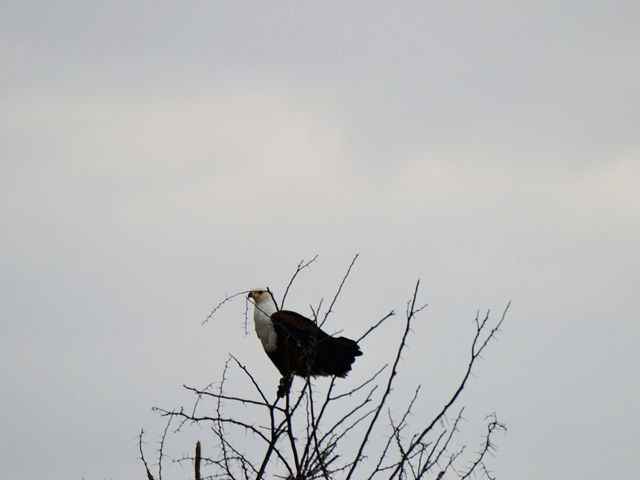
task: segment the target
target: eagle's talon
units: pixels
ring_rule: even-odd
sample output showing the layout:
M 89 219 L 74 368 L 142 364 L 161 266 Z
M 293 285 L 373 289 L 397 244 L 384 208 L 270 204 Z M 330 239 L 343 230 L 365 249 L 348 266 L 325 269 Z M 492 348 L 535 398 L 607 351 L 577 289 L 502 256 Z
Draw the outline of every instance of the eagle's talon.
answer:
M 289 392 L 292 382 L 292 376 L 284 376 L 280 379 L 277 394 L 277 398 L 282 398 Z

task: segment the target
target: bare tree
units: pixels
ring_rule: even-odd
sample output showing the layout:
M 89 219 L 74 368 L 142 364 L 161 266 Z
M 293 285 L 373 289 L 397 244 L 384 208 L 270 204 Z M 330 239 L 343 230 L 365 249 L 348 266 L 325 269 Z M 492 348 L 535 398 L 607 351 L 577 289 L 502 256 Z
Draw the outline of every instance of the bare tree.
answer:
M 182 432 L 188 427 L 207 427 L 211 433 L 210 456 L 202 456 L 200 441 L 196 445 L 195 454 L 173 457 L 170 461 L 182 464 L 192 464 L 195 479 L 259 479 L 275 477 L 295 480 L 320 479 L 435 479 L 476 477 L 494 479 L 485 460 L 495 449 L 494 436 L 507 430 L 494 413 L 486 415 L 485 426 L 475 447 L 469 448 L 454 440 L 460 432 L 465 408 L 460 406 L 462 394 L 478 360 L 503 323 L 510 304 L 497 319 L 492 319 L 489 312 L 475 317 L 467 364 L 456 385 L 438 410 L 429 416 L 407 421 L 414 414 L 421 391 L 421 384 L 414 388 L 400 415 L 393 415 L 395 392 L 394 386 L 413 323 L 426 306 L 418 302 L 419 280 L 406 306 L 393 358 L 357 385 L 339 393 L 334 376 L 322 387 L 312 379 L 304 379 L 300 389 L 270 401 L 272 389 L 267 390 L 238 358 L 231 356 L 224 365 L 220 381 L 203 388 L 183 386 L 195 399 L 191 408 L 166 409 L 154 408 L 167 421 L 159 443 L 153 474 L 144 456 L 143 431 L 139 437 L 139 451 L 149 480 L 162 480 L 168 435 Z M 347 270 L 328 308 L 321 314 L 322 302 L 312 311 L 314 320 L 320 327 L 328 320 L 357 259 L 356 255 Z M 234 395 L 227 386 L 230 375 L 241 376 L 251 387 L 252 395 Z M 358 343 L 377 332 L 380 326 L 397 316 L 391 311 L 369 326 L 358 339 Z M 311 261 L 299 263 L 285 290 L 280 303 L 281 308 L 297 276 L 315 260 L 315 256 Z M 208 316 L 206 322 L 228 301 L 244 292 L 225 298 Z M 257 421 L 246 412 L 259 412 Z

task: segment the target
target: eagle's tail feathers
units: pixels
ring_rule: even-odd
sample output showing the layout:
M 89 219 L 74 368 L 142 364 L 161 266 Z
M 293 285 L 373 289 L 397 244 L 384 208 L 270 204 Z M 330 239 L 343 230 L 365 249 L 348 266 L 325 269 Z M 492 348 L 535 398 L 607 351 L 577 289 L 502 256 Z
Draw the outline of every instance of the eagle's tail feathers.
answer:
M 356 342 L 350 339 L 343 337 L 327 337 L 318 343 L 317 348 L 317 352 L 312 370 L 312 375 L 335 375 L 339 377 L 345 377 L 350 370 L 356 356 L 363 355 Z

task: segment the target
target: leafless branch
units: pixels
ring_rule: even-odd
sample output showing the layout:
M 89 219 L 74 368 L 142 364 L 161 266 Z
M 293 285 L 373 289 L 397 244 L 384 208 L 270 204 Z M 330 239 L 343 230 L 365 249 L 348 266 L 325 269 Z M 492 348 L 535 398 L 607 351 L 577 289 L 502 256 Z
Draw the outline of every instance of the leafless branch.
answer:
M 377 329 L 380 325 L 386 321 L 386 320 L 395 315 L 395 312 L 393 310 L 388 313 L 381 319 L 377 322 L 368 328 L 368 330 L 356 340 L 356 343 L 359 343 L 365 338 L 372 332 Z
M 202 326 L 209 321 L 221 307 L 234 298 L 243 295 L 247 295 L 250 291 L 242 291 L 234 294 L 225 296 L 225 298 L 216 305 L 205 319 L 201 324 Z
M 406 320 L 405 329 L 399 344 L 393 366 L 389 376 L 384 394 L 382 396 L 367 430 L 360 444 L 358 451 L 345 480 L 349 480 L 354 473 L 357 466 L 362 457 L 364 449 L 368 442 L 369 437 L 382 410 L 384 406 L 391 389 L 394 379 L 397 374 L 397 368 L 403 351 L 406 345 L 406 340 L 410 330 L 411 322 L 414 316 L 415 306 L 420 282 L 417 280 L 414 292 Z
M 168 430 L 172 420 L 172 417 L 169 417 L 168 419 L 160 441 L 158 453 L 158 476 L 159 480 L 162 480 L 162 463 L 164 455 L 164 448 L 165 442 L 167 435 Z
M 318 441 L 317 434 L 319 419 L 316 420 L 315 416 L 313 396 L 312 395 L 313 389 L 309 385 L 308 392 L 308 402 L 310 414 L 311 428 L 310 432 L 315 451 L 315 457 L 318 461 L 317 463 L 322 473 L 325 480 L 329 480 L 329 478 L 325 464 L 325 460 L 326 454 L 321 449 Z M 307 442 L 308 445 L 311 442 Z
M 444 444 L 440 445 L 440 441 L 447 433 L 446 429 L 441 432 L 441 434 L 426 458 L 424 465 L 420 473 L 420 477 L 426 473 L 435 465 L 439 462 L 441 456 L 445 454 L 454 435 L 457 431 L 459 422 L 462 420 L 462 415 L 464 411 L 464 407 L 462 407 L 457 416 L 445 439 Z M 435 459 L 431 460 L 434 455 L 435 455 Z
M 225 435 L 224 424 L 218 420 L 217 424 L 213 425 L 212 429 L 218 437 L 222 453 L 223 466 L 226 474 L 233 480 L 234 476 L 231 470 L 229 455 L 227 447 L 229 443 L 225 441 Z M 229 365 L 229 360 L 226 360 L 218 390 L 219 391 L 216 403 L 216 414 L 219 420 L 222 416 L 222 403 L 220 397 L 222 395 L 227 376 Z M 195 408 L 194 413 L 195 415 Z
M 333 308 L 341 293 L 344 285 L 346 281 L 349 276 L 352 269 L 359 255 L 360 254 L 355 254 L 346 272 L 341 281 L 337 290 L 329 307 L 325 313 L 324 317 L 319 326 L 322 327 L 331 313 Z
M 487 418 L 489 422 L 487 426 L 487 431 L 480 448 L 475 459 L 465 473 L 459 478 L 462 480 L 469 478 L 471 474 L 475 472 L 476 468 L 480 467 L 485 476 L 491 480 L 494 479 L 486 467 L 483 462 L 486 455 L 492 453 L 496 447 L 492 440 L 492 437 L 496 431 L 506 431 L 506 426 L 498 421 L 496 414 L 492 412 Z
M 464 407 L 453 417 L 450 410 L 458 402 L 477 361 L 500 330 L 509 308 L 509 302 L 498 322 L 491 320 L 488 311 L 485 316 L 476 315 L 467 365 L 453 392 L 447 395 L 439 411 L 423 420 L 416 414 L 421 386 L 416 386 L 410 399 L 396 416 L 394 388 L 414 319 L 427 305 L 417 305 L 420 283 L 418 279 L 409 301 L 391 366 L 384 380 L 382 376 L 389 364 L 384 364 L 366 379 L 351 387 L 338 391 L 338 385 L 349 385 L 334 377 L 326 383 L 308 378 L 302 383 L 291 385 L 283 400 L 266 393 L 252 372 L 233 355 L 225 362 L 220 381 L 202 388 L 183 386 L 195 399 L 191 409 L 153 409 L 167 420 L 158 448 L 158 480 L 162 480 L 166 441 L 169 433 L 177 434 L 183 427 L 198 425 L 210 427 L 216 444 L 213 458 L 202 457 L 200 440 L 196 444 L 195 456 L 172 460 L 178 463 L 193 462 L 195 480 L 240 479 L 260 480 L 273 477 L 295 480 L 317 480 L 365 478 L 414 479 L 430 478 L 441 479 L 450 474 L 466 480 L 474 474 L 488 480 L 495 480 L 487 465 L 488 456 L 495 450 L 494 433 L 507 430 L 494 414 L 487 417 L 487 429 L 476 453 L 456 444 Z M 347 269 L 326 311 L 321 315 L 323 299 L 311 309 L 314 321 L 322 326 L 331 314 L 359 257 L 356 253 Z M 230 391 L 227 381 L 238 367 L 252 388 L 249 395 L 239 395 Z M 298 275 L 318 259 L 317 255 L 309 261 L 301 261 L 289 281 L 281 301 L 283 306 Z M 393 310 L 379 320 L 373 322 L 356 341 L 360 342 L 378 331 L 379 327 L 395 314 Z M 237 435 L 251 436 L 267 448 L 260 454 L 255 454 L 255 446 L 249 447 Z M 143 455 L 143 430 L 138 437 L 140 456 L 149 480 L 155 480 Z M 244 291 L 226 297 L 212 310 L 203 323 L 212 318 L 221 307 Z M 387 414 L 388 422 L 378 420 L 383 412 Z M 169 432 L 174 418 L 179 427 Z M 383 442 L 371 441 L 377 437 L 384 436 Z
M 286 405 L 285 412 L 285 416 L 287 428 L 287 435 L 290 441 L 292 455 L 293 455 L 297 476 L 299 476 L 300 472 L 300 464 L 298 456 L 296 443 L 293 431 L 291 416 L 290 403 L 290 393 L 288 390 L 285 397 Z
M 295 272 L 290 279 L 288 284 L 283 295 L 279 309 L 284 308 L 285 300 L 288 294 L 290 289 L 299 273 L 305 269 L 310 267 L 310 265 L 316 261 L 319 255 L 315 255 L 312 259 L 306 262 L 302 259 L 298 264 Z
M 154 480 L 154 478 L 150 471 L 144 455 L 143 448 L 142 449 L 143 441 L 143 437 L 144 431 L 145 430 L 141 429 L 139 437 L 138 445 L 140 454 L 140 458 L 145 468 L 148 480 Z
M 247 405 L 251 405 L 260 406 L 268 408 L 273 408 L 281 412 L 285 412 L 283 408 L 261 401 L 257 401 L 252 399 L 241 397 L 234 396 L 230 396 L 209 391 L 196 389 L 196 388 L 183 385 L 185 389 L 192 392 L 200 397 L 204 397 L 205 396 L 213 398 L 217 400 L 227 400 Z
M 254 377 L 244 365 L 240 363 L 238 359 L 232 355 L 230 356 L 248 377 L 265 404 L 269 404 L 269 403 L 263 391 L 257 382 Z
M 433 428 L 436 423 L 441 420 L 449 409 L 454 403 L 462 392 L 471 373 L 476 360 L 488 343 L 495 335 L 498 331 L 504 320 L 511 302 L 509 302 L 496 326 L 492 328 L 484 340 L 480 340 L 480 347 L 476 348 L 479 339 L 483 333 L 488 319 L 489 313 L 485 317 L 482 322 L 476 321 L 477 326 L 471 349 L 471 356 L 467 368 L 457 389 L 440 411 L 427 426 L 426 426 L 407 450 L 407 454 L 403 456 L 403 460 L 418 446 L 423 439 Z M 400 471 L 399 465 L 389 478 L 394 478 Z

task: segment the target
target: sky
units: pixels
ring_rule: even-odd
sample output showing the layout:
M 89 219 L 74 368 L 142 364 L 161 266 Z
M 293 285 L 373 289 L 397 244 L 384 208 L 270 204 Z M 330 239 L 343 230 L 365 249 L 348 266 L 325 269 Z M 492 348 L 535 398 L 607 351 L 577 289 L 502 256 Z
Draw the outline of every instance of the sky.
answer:
M 225 295 L 264 285 L 281 295 L 299 260 L 320 256 L 299 278 L 288 299 L 289 308 L 308 314 L 321 298 L 330 299 L 355 253 L 360 255 L 334 313 L 333 328 L 353 337 L 393 308 L 401 313 L 420 278 L 420 301 L 430 304 L 419 317 L 396 389 L 401 397 L 423 383 L 425 412 L 443 402 L 449 384 L 464 368 L 476 310 L 498 314 L 512 301 L 502 332 L 483 357 L 462 401 L 478 416 L 495 411 L 508 428 L 490 465 L 498 478 L 624 478 L 640 454 L 640 388 L 634 379 L 640 363 L 640 132 L 640 4 L 631 1 L 537 2 L 173 2 L 160 0 L 151 2 L 2 1 L 0 21 L 0 313 L 0 395 L 0 478 L 97 479 L 143 478 L 135 437 L 145 428 L 151 450 L 163 424 L 150 408 L 188 403 L 182 384 L 202 386 L 219 379 L 228 353 L 238 355 L 268 383 L 279 380 L 251 330 L 244 334 L 244 301 L 231 302 L 211 322 L 201 322 Z M 354 367 L 354 380 L 376 370 L 395 331 L 392 324 L 385 337 L 369 341 Z

